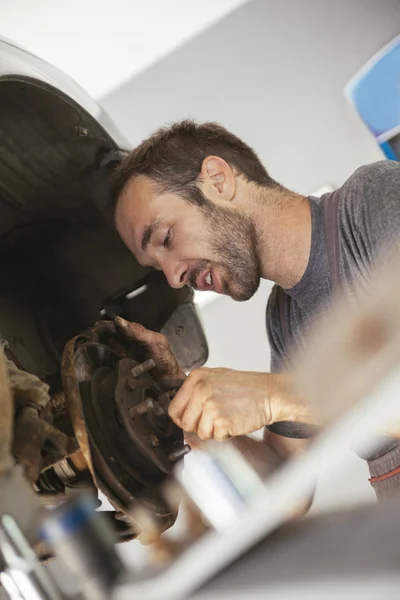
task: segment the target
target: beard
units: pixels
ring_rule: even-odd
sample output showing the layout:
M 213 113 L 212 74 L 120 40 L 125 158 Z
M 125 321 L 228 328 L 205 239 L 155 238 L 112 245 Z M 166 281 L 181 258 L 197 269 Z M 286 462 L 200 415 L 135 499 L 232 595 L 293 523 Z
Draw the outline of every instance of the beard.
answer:
M 214 258 L 210 260 L 200 260 L 191 274 L 189 282 L 192 287 L 196 286 L 197 278 L 211 263 L 222 267 L 224 278 L 221 282 L 223 293 L 238 301 L 247 301 L 254 295 L 260 284 L 261 273 L 256 244 L 256 234 L 254 225 L 250 217 L 232 208 L 218 206 L 205 199 L 205 204 L 200 207 L 206 220 L 208 227 L 207 243 Z

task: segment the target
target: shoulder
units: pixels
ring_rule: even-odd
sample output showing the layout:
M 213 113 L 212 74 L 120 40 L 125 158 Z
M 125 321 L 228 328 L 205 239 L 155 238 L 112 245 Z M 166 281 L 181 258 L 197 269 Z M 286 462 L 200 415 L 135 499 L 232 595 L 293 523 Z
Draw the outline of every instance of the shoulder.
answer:
M 395 161 L 383 160 L 374 163 L 368 164 L 357 169 L 347 180 L 342 187 L 341 192 L 341 196 L 351 202 L 360 204 L 365 206 L 381 199 L 392 191 L 398 196 L 399 191 L 400 173 L 400 163 Z
M 367 240 L 373 250 L 380 251 L 383 243 L 395 241 L 400 231 L 400 162 L 385 160 L 360 167 L 344 184 L 341 191 L 341 209 L 342 219 L 351 226 L 356 227 L 357 233 Z
M 349 185 L 350 186 L 356 184 L 367 185 L 373 183 L 375 180 L 400 171 L 400 165 L 397 161 L 387 160 L 382 160 L 376 162 L 367 164 L 358 168 L 346 181 L 345 186 Z

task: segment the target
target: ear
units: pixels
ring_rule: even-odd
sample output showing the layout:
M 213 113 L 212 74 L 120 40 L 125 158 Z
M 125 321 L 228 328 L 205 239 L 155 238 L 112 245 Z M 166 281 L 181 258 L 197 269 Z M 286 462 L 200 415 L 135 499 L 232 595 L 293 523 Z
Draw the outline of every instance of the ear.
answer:
M 199 186 L 207 199 L 215 201 L 232 201 L 235 195 L 236 187 L 236 181 L 234 172 L 232 168 L 226 161 L 219 157 L 215 156 L 208 156 L 203 161 L 201 171 L 201 178 Z

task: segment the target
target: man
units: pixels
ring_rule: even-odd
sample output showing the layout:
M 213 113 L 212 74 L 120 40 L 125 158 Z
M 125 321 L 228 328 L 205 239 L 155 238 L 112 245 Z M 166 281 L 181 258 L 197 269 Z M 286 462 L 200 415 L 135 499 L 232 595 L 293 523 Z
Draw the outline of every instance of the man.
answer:
M 129 154 L 115 172 L 111 209 L 115 225 L 122 239 L 141 264 L 164 272 L 171 286 L 178 288 L 187 284 L 199 290 L 212 290 L 240 301 L 248 300 L 257 291 L 261 277 L 276 282 L 268 304 L 267 327 L 272 355 L 272 373 L 256 373 L 217 369 L 199 369 L 190 374 L 170 406 L 170 417 L 185 431 L 196 433 L 200 438 L 221 440 L 250 433 L 265 426 L 269 427 L 268 442 L 282 457 L 296 451 L 305 441 L 285 438 L 278 433 L 296 436 L 296 424 L 313 424 L 313 417 L 291 388 L 290 363 L 292 348 L 304 349 L 310 323 L 330 307 L 333 288 L 341 288 L 351 295 L 356 287 L 367 283 L 380 255 L 386 248 L 400 242 L 400 164 L 390 161 L 383 161 L 361 168 L 334 194 L 316 198 L 308 198 L 287 189 L 272 179 L 253 150 L 218 124 L 184 121 L 158 131 Z M 385 439 L 375 454 L 369 457 L 373 486 L 380 490 L 392 487 L 400 476 L 387 474 L 400 465 L 400 447 L 395 440 Z M 136 326 L 120 322 L 119 327 L 148 344 L 150 352 L 168 364 L 164 371 L 170 375 L 178 375 L 178 368 L 163 338 Z

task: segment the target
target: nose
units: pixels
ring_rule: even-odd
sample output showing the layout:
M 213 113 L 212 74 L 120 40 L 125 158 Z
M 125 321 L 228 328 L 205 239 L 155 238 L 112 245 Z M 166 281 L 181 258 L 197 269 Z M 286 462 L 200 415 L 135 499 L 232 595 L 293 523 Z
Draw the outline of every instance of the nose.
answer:
M 170 286 L 177 289 L 183 287 L 186 283 L 187 270 L 187 266 L 180 264 L 172 265 L 174 264 L 162 264 L 162 269 L 167 279 Z

